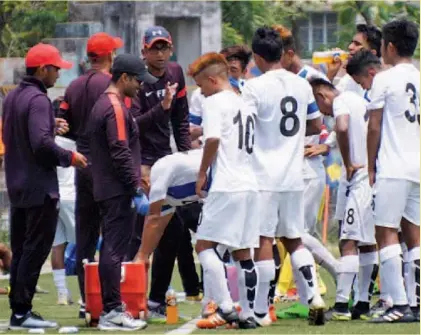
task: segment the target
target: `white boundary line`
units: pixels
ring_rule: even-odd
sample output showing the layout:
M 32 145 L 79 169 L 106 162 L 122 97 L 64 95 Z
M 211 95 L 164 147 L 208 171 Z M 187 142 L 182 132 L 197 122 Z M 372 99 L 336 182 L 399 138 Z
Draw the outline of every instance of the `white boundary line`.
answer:
M 200 318 L 196 318 L 184 324 L 178 328 L 165 333 L 165 335 L 186 335 L 191 333 L 197 329 L 196 324 L 199 319 Z

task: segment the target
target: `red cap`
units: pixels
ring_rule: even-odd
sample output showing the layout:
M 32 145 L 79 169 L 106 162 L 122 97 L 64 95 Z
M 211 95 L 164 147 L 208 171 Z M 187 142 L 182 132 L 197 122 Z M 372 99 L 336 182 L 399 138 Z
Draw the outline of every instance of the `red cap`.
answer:
M 70 69 L 73 65 L 73 64 L 62 59 L 59 50 L 55 47 L 51 45 L 47 44 L 40 43 L 29 49 L 25 59 L 25 64 L 27 68 L 31 68 L 43 66 L 50 65 L 60 68 L 66 69 Z
M 122 47 L 124 43 L 122 39 L 117 37 L 113 37 L 106 33 L 102 32 L 94 34 L 90 37 L 87 43 L 87 53 L 94 53 L 99 56 L 104 56 L 110 54 L 115 50 Z

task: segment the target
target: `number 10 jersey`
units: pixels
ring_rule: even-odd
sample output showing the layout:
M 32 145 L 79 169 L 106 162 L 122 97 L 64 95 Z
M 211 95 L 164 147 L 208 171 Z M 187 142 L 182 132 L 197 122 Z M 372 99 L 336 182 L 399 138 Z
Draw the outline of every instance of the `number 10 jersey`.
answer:
M 318 118 L 321 116 L 313 95 L 312 89 L 308 81 L 294 74 L 283 69 L 269 71 L 258 77 L 247 81 L 243 90 L 242 96 L 247 105 L 251 106 L 256 111 L 255 141 L 253 162 L 260 191 L 284 192 L 289 191 L 300 191 L 304 190 L 303 172 L 304 150 L 304 141 L 306 129 L 306 121 Z

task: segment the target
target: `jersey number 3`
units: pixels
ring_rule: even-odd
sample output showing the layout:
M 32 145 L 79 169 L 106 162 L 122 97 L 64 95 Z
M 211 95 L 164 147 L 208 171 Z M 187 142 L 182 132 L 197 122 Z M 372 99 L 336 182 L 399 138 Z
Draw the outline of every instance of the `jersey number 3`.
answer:
M 245 136 L 244 133 L 244 127 L 241 113 L 239 110 L 238 113 L 233 119 L 233 122 L 234 126 L 237 122 L 239 125 L 239 132 L 238 147 L 241 151 L 243 148 L 243 142 L 245 142 L 245 148 L 247 153 L 250 154 L 253 152 L 254 138 L 254 121 L 252 117 L 251 116 L 247 116 L 245 126 Z
M 297 100 L 293 97 L 287 96 L 281 100 L 280 107 L 282 115 L 280 122 L 280 131 L 282 135 L 287 137 L 291 137 L 297 134 L 299 130 L 300 126 L 300 121 L 296 113 L 298 108 Z M 287 128 L 287 123 L 289 124 Z
M 410 99 L 410 110 L 406 110 L 405 112 L 405 116 L 409 122 L 413 123 L 417 118 L 418 123 L 420 123 L 420 117 L 417 104 L 416 90 L 415 86 L 411 83 L 406 84 L 406 92 L 411 92 L 412 95 Z M 415 112 L 412 115 L 411 111 Z

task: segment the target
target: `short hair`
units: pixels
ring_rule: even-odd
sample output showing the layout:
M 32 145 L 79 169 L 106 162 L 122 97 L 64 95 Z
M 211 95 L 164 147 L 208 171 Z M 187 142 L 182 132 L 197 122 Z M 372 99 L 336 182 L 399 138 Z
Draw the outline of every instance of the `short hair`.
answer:
M 391 42 L 395 47 L 399 56 L 402 57 L 412 57 L 415 51 L 418 41 L 419 36 L 418 27 L 415 23 L 405 20 L 396 20 L 388 23 L 383 26 L 383 36 L 385 48 Z
M 266 61 L 272 63 L 280 61 L 282 55 L 283 49 L 283 45 L 281 37 L 277 31 L 266 26 L 257 29 L 253 37 L 252 42 L 252 48 L 253 52 L 261 57 Z
M 291 50 L 295 52 L 296 50 L 296 46 L 294 37 L 291 31 L 287 28 L 282 25 L 273 25 L 272 28 L 276 31 L 278 32 L 281 37 L 284 51 L 285 50 Z
M 233 45 L 235 46 L 230 46 L 223 49 L 222 49 L 220 53 L 226 57 L 227 61 L 238 60 L 241 64 L 242 71 L 244 71 L 247 67 L 247 66 L 250 61 L 252 54 L 251 50 L 246 46 L 244 45 Z
M 194 77 L 209 67 L 215 65 L 221 67 L 221 72 L 225 72 L 228 76 L 228 64 L 226 58 L 222 54 L 213 52 L 208 53 L 204 54 L 198 58 L 191 64 L 189 65 L 188 72 L 188 76 Z
M 353 55 L 348 61 L 346 68 L 347 73 L 351 76 L 363 74 L 369 66 L 376 66 L 381 67 L 381 62 L 379 58 L 373 54 L 370 50 L 366 50 L 362 49 Z
M 112 72 L 111 81 L 111 82 L 115 84 L 116 83 L 117 83 L 119 79 L 120 79 L 123 74 L 123 72 Z
M 26 75 L 29 76 L 34 76 L 36 72 L 38 69 L 38 67 L 27 67 L 26 70 Z
M 371 49 L 376 51 L 377 57 L 381 57 L 381 45 L 382 33 L 379 28 L 373 25 L 362 24 L 358 24 L 356 28 L 357 32 L 358 33 L 362 33 L 365 37 L 368 44 Z
M 314 77 L 309 79 L 309 82 L 313 89 L 316 89 L 320 87 L 326 87 L 331 90 L 335 90 L 336 89 L 334 85 L 330 82 L 326 80 L 321 78 Z

